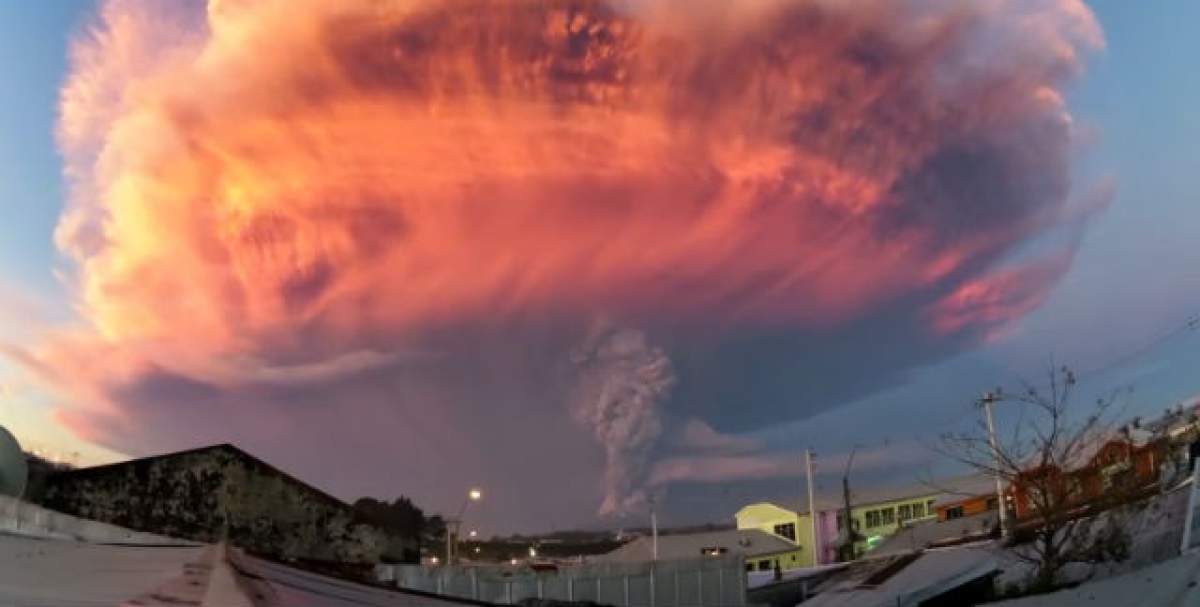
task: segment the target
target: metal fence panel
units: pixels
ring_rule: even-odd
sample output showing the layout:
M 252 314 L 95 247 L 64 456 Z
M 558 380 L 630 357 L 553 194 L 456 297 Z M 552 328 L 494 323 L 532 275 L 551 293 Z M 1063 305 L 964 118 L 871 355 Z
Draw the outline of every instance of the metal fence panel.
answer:
M 744 565 L 741 558 L 726 557 L 638 563 L 588 563 L 561 567 L 557 571 L 539 572 L 508 566 L 429 567 L 402 565 L 381 566 L 377 572 L 378 579 L 403 587 L 464 598 L 470 598 L 501 604 L 513 604 L 527 598 L 541 598 L 595 602 L 616 607 L 741 607 L 745 605 L 745 586 Z

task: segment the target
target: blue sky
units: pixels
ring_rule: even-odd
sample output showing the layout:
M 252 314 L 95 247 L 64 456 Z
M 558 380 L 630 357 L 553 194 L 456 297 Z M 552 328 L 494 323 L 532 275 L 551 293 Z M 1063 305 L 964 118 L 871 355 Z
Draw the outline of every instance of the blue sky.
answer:
M 919 441 L 946 425 L 932 420 L 968 420 L 970 397 L 978 391 L 1038 372 L 1051 356 L 1086 370 L 1104 365 L 1136 350 L 1200 310 L 1200 208 L 1195 181 L 1200 174 L 1200 86 L 1195 63 L 1200 54 L 1200 38 L 1193 33 L 1200 16 L 1200 2 L 1173 0 L 1150 4 L 1109 0 L 1091 2 L 1105 31 L 1108 47 L 1090 60 L 1086 74 L 1069 96 L 1076 123 L 1095 135 L 1078 152 L 1077 184 L 1089 184 L 1111 179 L 1116 191 L 1110 208 L 1091 222 L 1071 269 L 1043 306 L 1019 322 L 1004 338 L 911 374 L 909 382 L 816 417 L 762 431 L 758 437 L 777 446 L 807 441 L 825 452 L 841 452 L 848 442 Z M 61 167 L 53 136 L 58 88 L 65 74 L 68 39 L 93 9 L 87 2 L 0 2 L 0 141 L 0 305 L 30 301 L 45 318 L 64 318 L 71 305 L 54 272 L 62 263 L 53 245 L 53 230 L 62 205 Z M 1183 333 L 1094 378 L 1094 390 L 1128 383 L 1137 386 L 1130 412 L 1149 412 L 1199 391 L 1200 335 Z M 35 445 L 64 453 L 82 451 L 86 461 L 115 457 L 111 451 L 78 445 L 46 416 L 53 402 L 37 390 L 9 390 L 0 409 L 0 420 Z M 0 314 L 0 338 L 12 338 L 23 330 L 18 314 Z M 0 384 L 23 385 L 18 370 L 0 358 Z

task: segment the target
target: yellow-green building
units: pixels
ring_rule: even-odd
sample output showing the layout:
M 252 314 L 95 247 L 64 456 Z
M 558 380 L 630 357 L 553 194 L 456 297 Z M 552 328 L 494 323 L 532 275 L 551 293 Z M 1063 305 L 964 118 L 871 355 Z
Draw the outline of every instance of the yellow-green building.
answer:
M 735 514 L 738 529 L 757 529 L 797 544 L 801 557 L 797 566 L 802 567 L 835 562 L 843 525 L 842 504 L 830 495 L 817 500 L 817 538 L 814 542 L 810 514 L 805 510 L 794 510 L 769 502 L 754 503 L 744 507 Z M 851 500 L 851 523 L 862 538 L 855 545 L 856 558 L 899 529 L 902 524 L 936 517 L 934 504 L 942 492 L 920 487 L 906 490 L 874 490 L 855 492 Z
M 786 567 L 781 563 L 783 570 L 801 567 L 809 567 L 815 564 L 813 547 L 812 530 L 807 513 L 801 514 L 769 502 L 762 502 L 745 506 L 735 514 L 738 529 L 743 530 L 756 529 L 788 541 L 795 545 L 797 558 L 789 560 Z

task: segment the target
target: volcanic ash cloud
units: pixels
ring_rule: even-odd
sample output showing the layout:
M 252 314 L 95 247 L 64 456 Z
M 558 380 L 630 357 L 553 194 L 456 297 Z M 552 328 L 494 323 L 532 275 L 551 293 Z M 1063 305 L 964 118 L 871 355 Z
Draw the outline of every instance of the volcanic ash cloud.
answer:
M 63 88 L 59 136 L 71 192 L 56 238 L 70 260 L 83 326 L 46 341 L 35 356 L 76 399 L 73 426 L 97 440 L 121 444 L 149 431 L 126 419 L 121 434 L 102 430 L 97 416 L 122 419 L 125 394 L 153 369 L 210 385 L 231 399 L 259 378 L 331 381 L 328 371 L 374 365 L 446 331 L 549 317 L 577 336 L 598 317 L 648 330 L 725 332 L 748 327 L 833 328 L 878 314 L 899 300 L 915 306 L 930 335 L 972 335 L 1024 313 L 1037 304 L 1068 264 L 1033 263 L 1056 271 L 996 270 L 1016 249 L 1060 226 L 1070 195 L 1072 125 L 1060 92 L 1102 37 L 1089 11 L 1077 0 L 900 1 L 592 2 L 236 0 L 197 5 L 110 1 L 72 46 L 72 69 Z M 672 365 L 637 333 L 618 331 L 592 347 L 590 358 L 606 379 L 584 380 L 600 392 L 575 414 L 592 424 L 611 461 L 605 509 L 619 509 L 635 493 L 659 433 L 660 409 L 671 406 Z

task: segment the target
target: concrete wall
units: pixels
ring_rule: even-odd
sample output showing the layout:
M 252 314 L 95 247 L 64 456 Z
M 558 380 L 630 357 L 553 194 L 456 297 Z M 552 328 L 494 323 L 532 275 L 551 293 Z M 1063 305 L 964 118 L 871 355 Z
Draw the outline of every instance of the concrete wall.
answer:
M 389 547 L 389 537 L 382 530 L 359 521 L 347 505 L 296 480 L 231 446 L 215 447 L 58 474 L 47 480 L 42 501 L 48 508 L 133 529 L 204 542 L 216 542 L 226 533 L 231 543 L 256 553 L 277 557 L 347 562 L 377 562 Z

